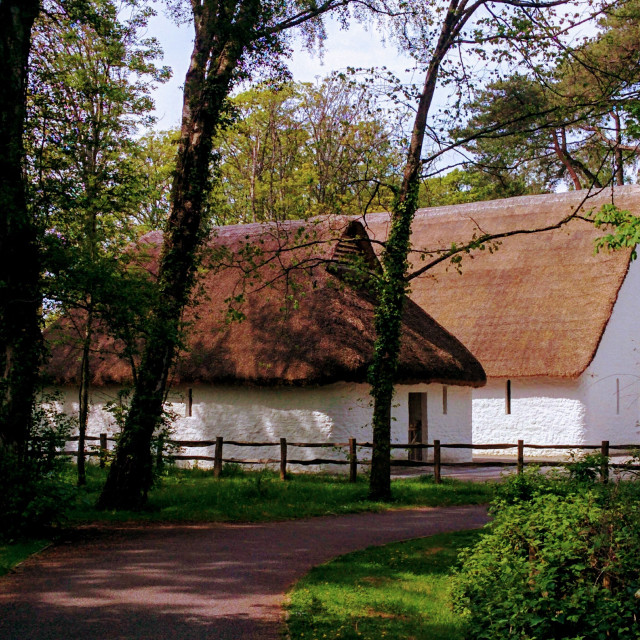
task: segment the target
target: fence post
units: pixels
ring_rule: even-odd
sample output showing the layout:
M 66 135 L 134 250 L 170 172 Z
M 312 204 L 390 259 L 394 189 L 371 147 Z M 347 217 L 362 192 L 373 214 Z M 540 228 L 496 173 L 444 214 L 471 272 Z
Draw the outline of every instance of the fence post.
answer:
M 216 437 L 215 449 L 214 454 L 214 477 L 219 478 L 221 474 L 222 468 L 223 437 Z
M 518 440 L 517 449 L 517 472 L 519 476 L 523 473 L 524 465 L 524 440 Z
M 157 441 L 156 460 L 156 465 L 157 469 L 161 469 L 163 465 L 163 456 L 164 440 L 163 436 L 159 436 Z
M 100 448 L 99 465 L 101 469 L 105 467 L 107 448 L 107 433 L 100 433 Z
M 287 445 L 286 438 L 281 437 L 280 440 L 280 479 L 284 481 L 287 479 Z
M 601 443 L 601 453 L 603 457 L 601 469 L 601 479 L 602 483 L 608 483 L 609 475 L 609 441 L 604 439 Z
M 350 472 L 349 481 L 354 484 L 357 480 L 357 461 L 356 438 L 349 438 L 349 454 Z
M 434 463 L 434 480 L 436 484 L 441 484 L 441 457 L 440 440 L 433 440 L 433 445 L 434 449 L 433 453 Z

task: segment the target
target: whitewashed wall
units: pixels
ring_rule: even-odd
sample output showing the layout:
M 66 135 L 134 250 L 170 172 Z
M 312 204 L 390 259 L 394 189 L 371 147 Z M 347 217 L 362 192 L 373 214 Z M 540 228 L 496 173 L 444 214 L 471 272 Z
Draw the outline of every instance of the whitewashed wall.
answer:
M 603 440 L 608 440 L 613 444 L 640 444 L 640 328 L 640 261 L 631 264 L 628 274 L 621 288 L 610 319 L 605 330 L 593 361 L 578 380 L 569 380 L 546 378 L 515 378 L 511 380 L 512 399 L 510 416 L 505 413 L 506 379 L 490 379 L 485 387 L 473 390 L 473 439 L 478 443 L 514 442 L 519 439 L 538 444 L 598 444 Z M 477 454 L 500 455 L 513 455 L 514 451 L 476 450 Z M 559 450 L 543 452 L 551 457 L 563 457 L 567 454 Z
M 192 394 L 192 417 L 185 417 L 187 388 L 176 389 L 170 396 L 170 406 L 179 417 L 175 422 L 174 438 L 181 440 L 211 440 L 220 435 L 227 440 L 258 441 L 277 441 L 280 437 L 299 442 L 343 442 L 353 436 L 359 441 L 371 441 L 371 407 L 367 384 L 337 383 L 327 386 L 303 388 L 268 388 L 225 386 L 194 386 Z M 467 387 L 448 387 L 448 412 L 443 414 L 442 385 L 400 385 L 397 390 L 392 413 L 392 441 L 396 443 L 408 442 L 408 392 L 428 392 L 428 440 L 439 439 L 443 442 L 471 442 L 471 389 Z M 102 388 L 92 392 L 92 406 L 88 433 L 93 436 L 104 432 L 112 435 L 118 431 L 111 417 L 103 408 L 106 403 L 116 398 L 117 388 Z M 249 458 L 278 458 L 279 450 L 273 447 L 250 448 L 227 446 L 223 457 Z M 291 459 L 311 459 L 317 457 L 334 457 L 346 459 L 346 453 L 322 449 L 304 449 L 291 447 L 288 454 Z M 77 412 L 77 392 L 73 389 L 64 389 L 62 408 L 69 413 Z M 443 449 L 443 460 L 470 460 L 470 451 Z M 213 448 L 189 448 L 188 453 L 196 455 L 213 455 Z M 367 458 L 371 451 L 364 449 L 358 457 Z M 406 458 L 406 451 L 397 450 L 396 457 Z
M 587 439 L 594 444 L 607 439 L 613 444 L 640 443 L 640 430 L 638 423 L 640 416 L 640 325 L 640 261 L 632 262 L 627 276 L 620 290 L 612 315 L 603 335 L 595 357 L 581 378 L 586 402 Z
M 485 387 L 473 390 L 473 442 L 480 444 L 503 443 L 516 443 L 518 439 L 534 444 L 587 444 L 584 392 L 580 381 L 558 379 L 516 378 L 511 380 L 511 414 L 506 414 L 506 379 L 490 379 Z M 513 456 L 517 452 L 513 450 L 477 450 L 475 454 Z M 558 450 L 551 450 L 544 453 L 553 457 L 566 455 Z M 533 450 L 525 451 L 525 455 L 532 454 Z M 534 455 L 542 455 L 539 450 Z
M 408 393 L 413 392 L 427 393 L 427 434 L 423 433 L 423 440 L 431 443 L 438 438 L 442 444 L 449 443 L 472 443 L 472 427 L 471 387 L 447 386 L 447 392 L 448 398 L 446 415 L 443 411 L 443 402 L 442 385 L 434 384 L 432 385 L 402 385 L 397 387 L 392 416 L 392 443 L 406 443 L 408 439 Z M 450 449 L 442 448 L 442 461 L 471 461 L 471 449 Z M 406 452 L 398 453 L 397 457 L 406 457 Z M 429 450 L 429 459 L 432 459 L 432 452 Z

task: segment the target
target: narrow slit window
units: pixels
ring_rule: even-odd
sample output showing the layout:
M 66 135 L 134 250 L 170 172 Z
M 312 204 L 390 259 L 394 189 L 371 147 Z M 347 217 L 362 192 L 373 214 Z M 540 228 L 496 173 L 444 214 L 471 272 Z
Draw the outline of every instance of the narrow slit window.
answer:
M 185 413 L 186 417 L 192 417 L 193 392 L 192 388 L 189 388 L 188 391 L 187 395 L 187 399 Z
M 620 415 L 620 383 L 619 378 L 616 378 L 616 415 Z
M 445 416 L 448 412 L 448 387 L 445 385 L 443 385 L 442 390 L 442 412 Z
M 511 381 L 507 379 L 506 383 L 505 398 L 505 414 L 510 415 L 511 413 Z

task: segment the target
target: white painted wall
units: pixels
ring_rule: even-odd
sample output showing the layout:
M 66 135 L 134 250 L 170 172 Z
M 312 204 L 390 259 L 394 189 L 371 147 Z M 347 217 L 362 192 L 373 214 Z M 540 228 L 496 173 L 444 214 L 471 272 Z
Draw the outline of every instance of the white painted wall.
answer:
M 609 440 L 613 444 L 640 444 L 640 332 L 638 325 L 640 318 L 640 261 L 635 261 L 631 265 L 593 361 L 578 380 L 569 380 L 546 378 L 512 378 L 511 416 L 505 413 L 505 379 L 490 379 L 485 387 L 473 390 L 473 442 L 482 443 L 515 442 L 519 439 L 536 444 L 598 444 L 603 440 Z M 476 455 L 513 455 L 515 451 L 476 450 Z M 550 450 L 544 454 L 554 457 L 566 457 L 566 452 Z M 540 451 L 524 451 L 540 455 Z
M 180 416 L 175 422 L 174 439 L 185 440 L 213 439 L 221 435 L 227 440 L 260 441 L 278 441 L 280 437 L 299 442 L 343 442 L 353 436 L 359 441 L 371 441 L 371 407 L 367 384 L 338 383 L 319 387 L 301 388 L 272 388 L 221 386 L 193 386 L 192 417 L 185 417 L 187 388 L 176 389 L 170 396 L 170 407 Z M 398 387 L 392 413 L 392 440 L 395 444 L 408 442 L 408 392 L 426 392 L 428 400 L 428 440 L 439 439 L 443 442 L 471 442 L 471 389 L 467 387 L 448 387 L 448 412 L 443 414 L 442 385 L 402 385 Z M 117 389 L 108 387 L 92 391 L 92 405 L 88 433 L 93 436 L 103 432 L 112 435 L 118 431 L 110 415 L 103 410 L 104 404 L 116 398 Z M 250 459 L 279 458 L 279 449 L 273 447 L 251 448 L 229 446 L 224 449 L 224 456 Z M 346 459 L 346 451 L 290 447 L 288 454 L 290 459 L 311 459 L 317 457 L 332 457 Z M 77 413 L 77 391 L 64 388 L 62 409 L 68 413 Z M 443 450 L 443 460 L 470 460 L 470 450 Z M 213 455 L 213 447 L 188 449 L 193 455 Z M 370 450 L 364 449 L 358 454 L 362 459 L 370 456 Z M 406 459 L 406 451 L 397 450 L 394 456 Z
M 546 378 L 516 378 L 511 380 L 511 414 L 506 414 L 506 379 L 490 379 L 485 387 L 473 390 L 473 442 L 480 444 L 503 443 L 516 443 L 518 439 L 534 444 L 586 444 L 585 406 L 581 381 Z M 476 450 L 475 455 L 495 455 L 514 456 L 517 450 Z M 566 455 L 558 450 L 549 450 L 544 453 L 554 457 Z M 525 455 L 533 454 L 534 450 L 525 450 Z M 533 455 L 541 455 L 539 450 Z
M 581 378 L 586 404 L 587 439 L 594 444 L 607 439 L 613 444 L 640 443 L 640 430 L 638 423 L 640 416 L 640 327 L 640 261 L 632 262 L 627 276 L 620 290 L 612 315 L 603 335 L 595 357 Z
M 408 393 L 413 392 L 427 393 L 427 434 L 423 433 L 423 440 L 431 443 L 436 439 L 440 440 L 441 444 L 450 443 L 472 443 L 471 423 L 472 419 L 471 400 L 471 387 L 447 386 L 448 399 L 447 414 L 443 414 L 442 385 L 437 384 L 429 385 L 424 385 L 402 385 L 397 387 L 392 416 L 392 443 L 406 443 L 408 439 Z M 443 448 L 441 452 L 442 461 L 471 461 L 471 449 L 449 449 Z M 406 458 L 406 454 L 397 452 L 397 456 Z M 432 460 L 432 453 L 430 449 L 428 458 Z

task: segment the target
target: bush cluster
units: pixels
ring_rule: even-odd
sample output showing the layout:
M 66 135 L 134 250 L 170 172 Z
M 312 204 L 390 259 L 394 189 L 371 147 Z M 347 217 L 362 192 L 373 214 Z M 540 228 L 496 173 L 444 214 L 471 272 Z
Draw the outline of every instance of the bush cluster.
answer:
M 56 452 L 63 447 L 72 427 L 71 419 L 55 411 L 53 403 L 45 402 L 36 406 L 33 417 L 33 427 L 28 441 L 25 455 L 20 458 L 12 454 L 0 455 L 0 540 L 8 541 L 23 536 L 36 536 L 52 526 L 62 522 L 75 495 L 72 473 L 65 458 Z
M 640 520 L 637 483 L 597 484 L 597 474 L 588 471 L 598 469 L 602 461 L 595 457 L 578 462 L 566 476 L 545 477 L 534 470 L 510 479 L 500 490 L 492 508 L 494 517 L 493 525 L 476 547 L 465 552 L 462 566 L 454 580 L 454 606 L 466 619 L 469 639 L 482 640 L 518 639 L 525 640 L 637 640 L 640 636 Z

